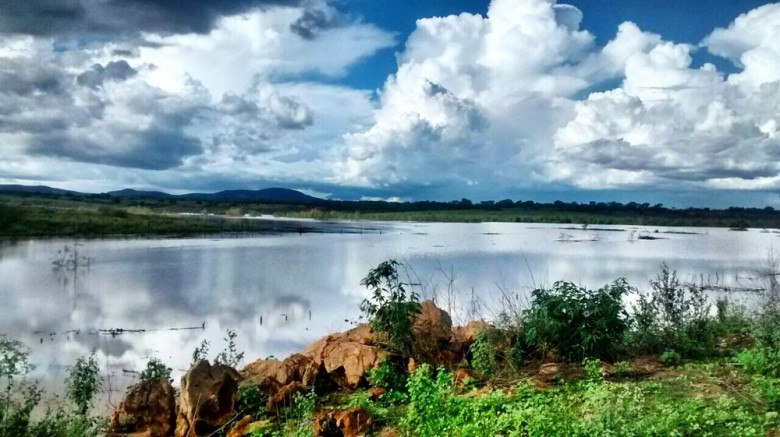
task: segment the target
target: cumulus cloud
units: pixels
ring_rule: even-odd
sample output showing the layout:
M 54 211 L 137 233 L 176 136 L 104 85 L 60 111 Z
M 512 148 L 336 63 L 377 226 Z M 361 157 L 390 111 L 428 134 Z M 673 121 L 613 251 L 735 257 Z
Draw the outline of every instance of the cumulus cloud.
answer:
M 469 14 L 420 20 L 399 57 L 398 72 L 387 80 L 373 127 L 345 136 L 350 154 L 341 168 L 341 181 L 374 187 L 450 184 L 464 190 L 489 193 L 497 187 L 561 183 L 588 189 L 654 187 L 777 188 L 780 181 L 779 151 L 780 102 L 780 5 L 768 5 L 739 16 L 729 28 L 716 30 L 701 43 L 712 53 L 732 60 L 742 70 L 727 76 L 710 64 L 693 68 L 692 53 L 697 47 L 664 40 L 662 36 L 642 31 L 635 23 L 621 23 L 614 38 L 603 47 L 595 47 L 592 35 L 580 28 L 582 13 L 574 7 L 547 0 L 493 0 L 485 17 Z M 588 90 L 614 82 L 620 85 L 608 91 L 592 92 Z M 445 90 L 447 96 L 423 91 L 431 86 Z M 479 114 L 478 130 L 467 114 Z M 473 190 L 482 183 L 491 189 Z

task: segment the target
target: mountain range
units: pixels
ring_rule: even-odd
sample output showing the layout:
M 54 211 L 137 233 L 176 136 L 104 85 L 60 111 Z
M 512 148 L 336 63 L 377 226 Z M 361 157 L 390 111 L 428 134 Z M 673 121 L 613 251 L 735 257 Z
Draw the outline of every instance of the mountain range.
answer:
M 131 189 L 125 189 L 103 193 L 110 196 L 121 197 L 169 198 L 192 200 L 227 200 L 308 203 L 323 201 L 322 199 L 308 195 L 296 190 L 275 187 L 256 190 L 226 190 L 214 193 L 191 193 L 176 195 L 158 191 L 142 191 Z M 75 191 L 59 189 L 41 185 L 36 186 L 14 185 L 0 185 L 0 192 L 69 195 L 93 195 L 93 193 L 83 193 Z

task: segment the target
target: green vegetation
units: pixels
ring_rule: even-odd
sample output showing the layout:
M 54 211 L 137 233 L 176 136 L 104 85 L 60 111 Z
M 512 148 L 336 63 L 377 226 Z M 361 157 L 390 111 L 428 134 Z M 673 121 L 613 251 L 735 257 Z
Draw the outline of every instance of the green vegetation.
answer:
M 361 310 L 368 318 L 374 330 L 386 337 L 389 348 L 396 352 L 409 355 L 413 350 L 412 327 L 415 317 L 420 311 L 418 295 L 413 291 L 407 292 L 405 285 L 400 279 L 398 269 L 401 264 L 394 260 L 390 260 L 381 263 L 373 269 L 361 280 L 361 284 L 371 290 L 372 296 L 361 303 Z
M 33 366 L 29 361 L 29 351 L 18 341 L 10 340 L 4 335 L 0 334 L 0 408 L 0 437 L 84 437 L 104 435 L 106 427 L 106 420 L 89 415 L 89 411 L 101 384 L 96 360 L 93 354 L 88 357 L 81 357 L 69 370 L 66 386 L 67 398 L 73 403 L 70 410 L 66 404 L 49 405 L 40 417 L 33 419 L 33 411 L 41 402 L 43 393 L 36 383 L 27 379 L 29 372 L 33 370 Z
M 751 228 L 780 229 L 780 213 L 772 208 L 730 208 L 723 210 L 704 208 L 670 209 L 660 205 L 611 202 L 567 203 L 559 201 L 551 203 L 506 200 L 475 203 L 466 199 L 450 202 L 435 202 L 425 201 L 401 203 L 374 201 L 349 201 L 313 200 L 304 203 L 170 197 L 75 194 L 40 194 L 7 192 L 0 194 L 0 236 L 10 237 L 63 236 L 95 237 L 123 235 L 178 235 L 269 232 L 276 229 L 263 221 L 238 219 L 242 215 L 258 216 L 263 214 L 295 218 L 366 220 L 382 221 L 559 223 L 576 225 L 578 229 L 587 230 L 599 225 L 696 226 L 721 227 L 742 230 Z
M 145 368 L 139 375 L 139 379 L 142 381 L 155 381 L 161 379 L 170 380 L 172 369 L 168 367 L 158 358 L 152 357 L 147 363 Z

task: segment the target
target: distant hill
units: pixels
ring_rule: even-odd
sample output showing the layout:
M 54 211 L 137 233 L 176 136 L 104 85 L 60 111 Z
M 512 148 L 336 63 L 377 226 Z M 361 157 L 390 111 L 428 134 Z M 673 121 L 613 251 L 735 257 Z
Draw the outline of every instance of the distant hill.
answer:
M 106 195 L 118 197 L 149 198 L 168 198 L 215 201 L 224 200 L 270 202 L 309 203 L 321 202 L 324 200 L 291 189 L 281 188 L 267 188 L 258 190 L 226 190 L 214 193 L 191 193 L 179 195 L 174 195 L 158 191 L 150 191 L 130 189 L 124 189 L 103 193 Z M 43 186 L 5 185 L 0 185 L 0 192 L 65 195 L 69 194 L 74 195 L 89 194 Z
M 32 193 L 41 194 L 81 194 L 77 192 L 69 190 L 59 189 L 41 185 L 37 186 L 33 186 L 17 185 L 11 184 L 9 185 L 0 185 L 0 192 Z
M 269 188 L 258 190 L 227 190 L 214 193 L 194 193 L 181 195 L 176 197 L 185 199 L 208 200 L 230 200 L 253 201 L 292 202 L 293 203 L 307 203 L 321 201 L 322 199 L 307 195 L 295 190 L 283 188 Z
M 165 198 L 173 196 L 165 192 L 153 191 L 142 191 L 131 189 L 123 189 L 105 193 L 112 196 L 123 197 L 130 197 Z

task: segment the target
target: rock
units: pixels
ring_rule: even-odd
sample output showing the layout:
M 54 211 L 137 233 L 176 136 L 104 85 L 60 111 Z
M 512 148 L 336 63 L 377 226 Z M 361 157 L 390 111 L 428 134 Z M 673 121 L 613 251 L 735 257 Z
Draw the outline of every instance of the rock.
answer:
M 200 360 L 181 378 L 181 389 L 178 415 L 176 425 L 176 437 L 192 437 L 209 435 L 216 430 L 226 424 L 235 413 L 235 396 L 241 376 L 236 370 L 228 366 L 220 364 L 210 365 L 207 360 Z
M 431 300 L 420 303 L 420 312 L 415 319 L 412 329 L 412 334 L 416 343 L 425 348 L 435 348 L 446 347 L 451 341 L 453 334 L 451 317 L 447 312 L 437 307 Z
M 271 414 L 277 414 L 282 409 L 293 404 L 293 397 L 297 394 L 306 392 L 306 389 L 302 383 L 295 381 L 282 387 L 272 396 L 268 400 L 266 404 L 266 411 Z
M 377 347 L 373 346 L 373 333 L 369 325 L 363 325 L 346 332 L 327 336 L 310 345 L 300 354 L 310 357 L 317 368 L 322 369 L 329 374 L 331 378 L 343 388 L 353 389 L 365 381 L 368 372 L 387 356 L 386 352 Z
M 615 369 L 613 365 L 605 362 L 602 362 L 600 368 L 601 373 L 602 377 L 606 377 L 611 376 L 615 374 Z
M 358 406 L 353 408 L 332 413 L 332 416 L 335 420 L 336 426 L 342 433 L 344 437 L 355 437 L 363 435 L 369 430 L 372 424 L 372 418 L 370 413 L 365 408 Z
M 362 407 L 358 406 L 350 409 L 330 412 L 322 411 L 318 412 L 315 418 L 313 435 L 316 437 L 356 437 L 364 435 L 370 430 L 373 421 L 369 412 Z
M 139 382 L 130 388 L 113 414 L 109 425 L 109 435 L 119 433 L 139 436 L 162 437 L 168 437 L 173 435 L 176 423 L 175 397 L 173 388 L 167 379 L 159 379 L 157 380 Z
M 301 354 L 295 354 L 282 361 L 273 359 L 265 360 L 258 360 L 246 366 L 242 372 L 242 376 L 247 380 L 257 384 L 268 393 L 272 394 L 280 388 L 293 382 L 299 382 L 305 386 L 311 386 L 314 382 L 318 373 L 319 367 L 311 357 Z
M 250 415 L 246 415 L 231 428 L 225 437 L 249 437 L 257 434 L 262 430 L 270 427 L 271 425 L 269 421 L 255 421 Z
M 556 363 L 547 363 L 540 366 L 538 375 L 542 380 L 547 381 L 551 381 L 557 379 L 561 374 L 561 368 L 560 364 Z
M 386 389 L 385 389 L 381 387 L 371 387 L 368 391 L 369 396 L 372 401 L 378 401 L 380 397 L 386 393 Z
M 478 379 L 474 373 L 471 369 L 459 368 L 454 371 L 453 376 L 453 382 L 456 387 L 461 388 L 466 386 L 470 380 L 477 381 Z
M 414 358 L 410 357 L 407 364 L 407 372 L 411 374 L 412 373 L 416 371 L 418 367 L 417 363 Z
M 493 328 L 493 326 L 483 321 L 470 321 L 464 326 L 458 326 L 453 328 L 453 343 L 461 345 L 465 345 L 466 348 L 476 341 L 477 335 L 479 332 L 487 329 Z

